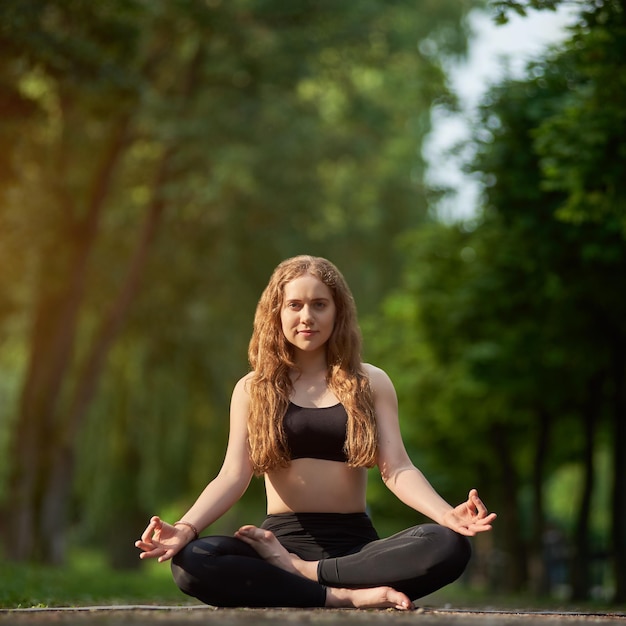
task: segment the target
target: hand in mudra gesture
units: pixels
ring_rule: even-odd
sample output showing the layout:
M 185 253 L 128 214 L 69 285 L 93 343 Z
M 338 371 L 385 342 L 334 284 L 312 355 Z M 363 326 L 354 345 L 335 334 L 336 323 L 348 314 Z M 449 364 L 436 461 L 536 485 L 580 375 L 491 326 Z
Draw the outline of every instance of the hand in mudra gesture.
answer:
M 183 548 L 194 536 L 193 532 L 189 527 L 180 525 L 173 525 L 163 521 L 157 516 L 153 516 L 142 535 L 140 540 L 135 542 L 135 546 L 141 550 L 140 558 L 144 559 L 151 558 L 157 558 L 160 563 L 169 560 Z
M 443 518 L 442 524 L 459 533 L 466 536 L 473 536 L 478 533 L 488 531 L 492 529 L 491 523 L 496 519 L 496 513 L 488 513 L 487 508 L 479 497 L 476 489 L 472 489 L 469 493 L 467 501 L 460 504 L 446 513 Z

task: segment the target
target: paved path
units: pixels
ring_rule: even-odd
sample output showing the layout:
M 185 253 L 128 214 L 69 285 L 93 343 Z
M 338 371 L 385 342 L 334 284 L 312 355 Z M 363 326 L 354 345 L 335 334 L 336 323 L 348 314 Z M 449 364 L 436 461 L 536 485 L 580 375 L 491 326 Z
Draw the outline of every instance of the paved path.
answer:
M 407 625 L 434 626 L 626 626 L 626 613 L 590 613 L 529 611 L 519 612 L 490 610 L 420 609 L 409 613 L 390 610 L 273 609 L 217 609 L 201 606 L 176 607 L 138 606 L 108 606 L 59 609 L 34 609 L 0 610 L 0 626 L 16 625 L 33 626 L 65 625 L 124 626 L 146 626 L 156 624 L 160 626 L 196 625 L 211 626 L 284 626 L 295 624 L 305 624 L 325 626 L 403 626 Z

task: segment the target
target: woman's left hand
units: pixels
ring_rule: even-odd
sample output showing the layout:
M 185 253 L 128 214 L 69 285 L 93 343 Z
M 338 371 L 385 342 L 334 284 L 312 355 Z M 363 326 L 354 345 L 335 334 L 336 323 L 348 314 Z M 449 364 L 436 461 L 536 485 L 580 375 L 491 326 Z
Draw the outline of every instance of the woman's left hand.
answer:
M 469 493 L 467 501 L 450 510 L 443 516 L 442 525 L 446 526 L 462 535 L 469 536 L 473 536 L 480 532 L 488 531 L 492 529 L 491 523 L 496 519 L 496 513 L 488 513 L 487 509 L 479 497 L 476 489 L 472 489 Z

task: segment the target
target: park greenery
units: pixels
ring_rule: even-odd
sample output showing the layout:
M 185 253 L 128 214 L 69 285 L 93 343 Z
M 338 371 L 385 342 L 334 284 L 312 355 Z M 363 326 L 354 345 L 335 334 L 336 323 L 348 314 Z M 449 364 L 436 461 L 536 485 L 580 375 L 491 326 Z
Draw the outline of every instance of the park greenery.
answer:
M 439 222 L 435 204 L 446 190 L 427 188 L 421 151 L 433 106 L 456 108 L 444 70 L 467 46 L 466 15 L 485 3 L 467 0 L 362 0 L 350 4 L 321 0 L 152 0 L 23 0 L 0 4 L 0 194 L 0 498 L 3 559 L 17 567 L 59 567 L 81 549 L 119 571 L 142 567 L 132 543 L 153 512 L 176 518 L 220 467 L 226 442 L 230 390 L 247 368 L 246 351 L 256 301 L 276 262 L 302 251 L 329 257 L 342 269 L 356 296 L 368 359 L 389 371 L 398 388 L 403 432 L 412 457 L 446 498 L 456 503 L 475 485 L 499 518 L 494 533 L 477 539 L 468 582 L 489 592 L 566 593 L 569 599 L 626 603 L 626 70 L 626 10 L 619 0 L 585 0 L 565 42 L 531 63 L 523 77 L 504 77 L 487 92 L 475 126 L 467 168 L 483 182 L 483 198 L 471 221 Z M 386 492 L 373 470 L 369 502 L 376 525 L 386 534 L 418 520 Z M 255 480 L 243 500 L 211 530 L 229 533 L 242 522 L 259 522 L 264 513 L 261 483 Z M 493 2 L 494 20 L 531 8 L 553 10 L 560 0 Z

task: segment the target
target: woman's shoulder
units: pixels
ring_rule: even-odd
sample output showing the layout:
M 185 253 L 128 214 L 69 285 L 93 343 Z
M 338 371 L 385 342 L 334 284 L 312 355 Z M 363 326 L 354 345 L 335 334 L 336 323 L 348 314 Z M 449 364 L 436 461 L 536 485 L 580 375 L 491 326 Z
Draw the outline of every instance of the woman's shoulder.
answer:
M 379 367 L 369 363 L 362 363 L 362 369 L 369 379 L 374 390 L 379 387 L 393 386 L 392 381 L 386 371 Z
M 362 363 L 361 366 L 364 372 L 371 378 L 388 377 L 387 373 L 381 368 L 377 366 L 370 363 Z
M 383 406 L 388 406 L 397 407 L 397 396 L 395 387 L 389 375 L 381 368 L 373 365 L 364 363 L 363 369 L 369 379 L 370 387 L 372 391 L 375 403 L 377 407 Z
M 237 384 L 247 384 L 247 382 L 253 378 L 255 374 L 254 370 L 247 372 L 245 375 L 240 378 Z
M 241 394 L 249 396 L 249 384 L 254 376 L 254 371 L 250 371 L 238 380 L 234 387 L 233 394 L 239 395 Z

